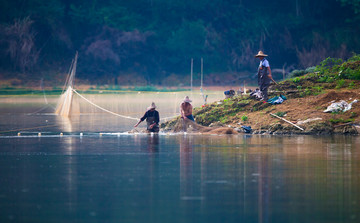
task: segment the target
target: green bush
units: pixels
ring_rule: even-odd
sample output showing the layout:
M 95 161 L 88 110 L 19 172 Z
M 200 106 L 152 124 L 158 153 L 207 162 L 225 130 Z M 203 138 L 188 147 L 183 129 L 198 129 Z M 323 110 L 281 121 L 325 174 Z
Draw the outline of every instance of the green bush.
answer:
M 316 68 L 314 65 L 313 67 L 309 67 L 305 69 L 305 73 L 314 73 Z
M 332 119 L 328 120 L 333 124 L 342 123 L 347 123 L 355 121 L 353 120 L 355 119 L 350 119 L 352 118 L 348 119 L 345 120 L 341 118 L 338 119 Z
M 312 91 L 313 89 L 315 93 L 315 95 L 321 94 L 323 91 L 323 87 L 321 86 L 316 86 L 312 87 Z
M 340 89 L 340 88 L 344 87 L 345 83 L 345 80 L 343 79 L 338 80 L 336 82 L 337 84 L 336 89 Z
M 353 89 L 355 86 L 355 84 L 353 80 L 351 83 L 350 82 L 348 88 L 351 89 Z
M 311 95 L 312 93 L 312 91 L 308 88 L 307 87 L 304 91 L 304 94 L 307 95 Z
M 347 69 L 344 73 L 346 74 L 344 74 L 347 79 L 356 80 L 360 80 L 360 69 L 358 70 Z
M 350 118 L 354 118 L 358 116 L 357 113 L 353 112 L 351 112 Z
M 306 74 L 306 71 L 304 70 L 294 70 L 289 74 L 289 78 L 292 78 L 301 76 Z
M 246 115 L 243 115 L 241 118 L 242 121 L 245 122 L 249 119 L 248 118 Z
M 287 112 L 277 112 L 274 114 L 280 117 L 284 117 L 286 113 Z
M 353 62 L 360 61 L 360 54 L 356 54 L 354 53 L 352 57 L 347 60 L 347 62 Z
M 299 83 L 300 82 L 300 78 L 298 77 L 296 77 L 291 80 L 295 83 Z
M 339 65 L 344 61 L 341 59 L 332 58 L 328 57 L 319 64 L 321 65 L 315 66 L 317 67 L 313 70 L 316 72 L 319 72 L 321 74 L 328 73 L 333 69 L 334 69 L 338 68 L 338 64 Z
M 318 80 L 318 82 L 325 83 L 331 83 L 335 81 L 334 77 L 332 77 L 328 75 L 323 75 L 325 76 L 321 76 Z

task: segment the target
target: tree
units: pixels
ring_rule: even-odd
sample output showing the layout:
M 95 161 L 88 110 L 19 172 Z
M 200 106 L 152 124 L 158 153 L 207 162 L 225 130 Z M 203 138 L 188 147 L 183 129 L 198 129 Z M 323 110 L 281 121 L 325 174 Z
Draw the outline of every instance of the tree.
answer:
M 35 42 L 36 33 L 31 29 L 33 22 L 29 17 L 27 17 L 21 20 L 17 20 L 11 25 L 5 28 L 6 41 L 8 45 L 7 51 L 13 63 L 14 69 L 16 70 L 21 69 L 19 70 L 23 72 L 32 70 L 36 64 L 38 60 L 39 56 L 39 50 L 36 49 Z

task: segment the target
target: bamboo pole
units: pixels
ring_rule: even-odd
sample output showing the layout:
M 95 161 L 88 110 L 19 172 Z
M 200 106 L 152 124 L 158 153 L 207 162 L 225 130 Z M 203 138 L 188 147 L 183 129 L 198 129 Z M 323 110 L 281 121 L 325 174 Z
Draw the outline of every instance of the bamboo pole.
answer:
M 191 93 L 193 90 L 193 58 L 191 58 Z
M 283 118 L 271 113 L 270 115 L 271 115 L 284 121 L 294 126 L 303 131 L 304 131 L 304 129 L 287 120 Z
M 203 87 L 203 58 L 201 58 L 201 90 Z

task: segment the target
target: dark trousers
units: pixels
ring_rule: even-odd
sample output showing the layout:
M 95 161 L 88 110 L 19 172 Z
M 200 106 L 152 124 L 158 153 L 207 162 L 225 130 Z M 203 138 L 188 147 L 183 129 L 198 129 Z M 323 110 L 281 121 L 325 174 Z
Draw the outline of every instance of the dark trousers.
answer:
M 190 115 L 185 117 L 189 118 L 188 119 L 195 122 L 193 115 Z
M 260 90 L 262 93 L 263 100 L 266 101 L 268 100 L 268 89 L 270 85 L 271 84 L 263 83 L 260 85 Z
M 148 127 L 147 130 L 149 132 L 159 132 L 159 127 L 160 126 L 156 125 L 154 127 L 150 129 Z

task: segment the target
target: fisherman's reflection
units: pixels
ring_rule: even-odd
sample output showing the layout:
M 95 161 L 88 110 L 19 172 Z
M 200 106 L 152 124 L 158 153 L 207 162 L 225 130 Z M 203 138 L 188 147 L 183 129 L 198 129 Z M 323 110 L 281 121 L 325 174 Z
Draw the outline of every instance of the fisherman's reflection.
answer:
M 180 193 L 181 197 L 186 197 L 193 196 L 192 181 L 193 176 L 192 155 L 192 138 L 187 136 L 182 136 L 179 138 L 180 150 Z
M 157 134 L 152 134 L 148 136 L 147 141 L 147 148 L 149 152 L 158 152 L 159 150 L 159 135 Z

